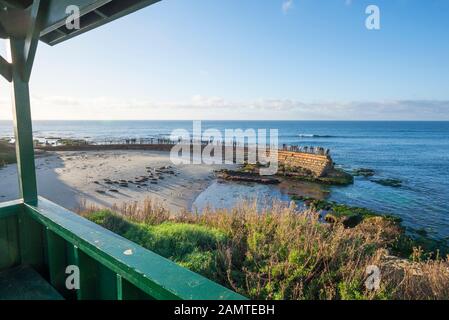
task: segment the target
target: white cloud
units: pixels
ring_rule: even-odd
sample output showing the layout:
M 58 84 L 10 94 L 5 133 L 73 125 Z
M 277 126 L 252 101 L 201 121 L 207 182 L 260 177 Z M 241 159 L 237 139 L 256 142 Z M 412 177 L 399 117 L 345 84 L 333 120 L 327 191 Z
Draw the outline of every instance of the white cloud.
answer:
M 294 0 L 285 0 L 282 4 L 282 10 L 284 14 L 285 14 L 292 9 L 294 4 L 293 1 Z
M 33 119 L 64 120 L 78 119 L 85 120 L 119 120 L 148 119 L 160 120 L 164 119 L 171 120 L 211 119 L 222 120 L 259 120 L 263 119 L 310 120 L 449 120 L 449 101 L 433 100 L 401 100 L 379 101 L 360 101 L 346 102 L 324 101 L 307 102 L 290 99 L 276 99 L 232 100 L 211 96 L 196 95 L 183 101 L 155 101 L 147 99 L 119 99 L 108 97 L 82 98 L 54 96 L 50 97 L 32 96 L 32 107 Z M 9 99 L 0 99 L 0 119 L 10 119 L 11 106 Z

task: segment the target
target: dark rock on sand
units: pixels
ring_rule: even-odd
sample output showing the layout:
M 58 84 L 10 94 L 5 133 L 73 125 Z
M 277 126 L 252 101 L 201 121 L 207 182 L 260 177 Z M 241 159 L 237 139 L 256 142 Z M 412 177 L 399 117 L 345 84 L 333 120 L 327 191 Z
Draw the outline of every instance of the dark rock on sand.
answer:
M 259 176 L 261 175 L 251 173 L 238 171 L 228 170 L 222 170 L 216 172 L 217 177 L 224 180 L 231 181 L 252 182 L 264 184 L 277 184 L 281 182 L 277 179 L 272 177 Z

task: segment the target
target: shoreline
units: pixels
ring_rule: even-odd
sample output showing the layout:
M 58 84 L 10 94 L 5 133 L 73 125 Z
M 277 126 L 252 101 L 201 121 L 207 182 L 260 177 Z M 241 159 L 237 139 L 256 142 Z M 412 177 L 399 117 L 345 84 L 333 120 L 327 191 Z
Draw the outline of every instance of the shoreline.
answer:
M 48 152 L 36 158 L 36 168 L 39 194 L 48 199 L 70 210 L 77 210 L 82 205 L 92 204 L 110 208 L 115 205 L 119 206 L 124 203 L 136 202 L 140 203 L 147 198 L 151 198 L 165 206 L 175 213 L 179 213 L 185 210 L 190 210 L 194 201 L 214 180 L 213 171 L 226 166 L 181 165 L 176 166 L 171 163 L 169 153 L 161 151 L 116 150 L 114 151 L 68 151 Z M 0 201 L 14 200 L 18 198 L 18 184 L 16 164 L 8 164 L 0 170 Z
M 143 203 L 146 198 L 153 199 L 170 210 L 175 214 L 198 209 L 196 203 L 197 199 L 208 191 L 209 195 L 214 192 L 207 189 L 215 183 L 220 181 L 220 177 L 215 173 L 221 170 L 242 171 L 242 167 L 237 165 L 185 165 L 175 166 L 171 163 L 168 151 L 145 150 L 137 150 L 129 148 L 106 150 L 97 146 L 90 146 L 94 150 L 74 151 L 41 151 L 36 154 L 36 169 L 38 177 L 38 187 L 40 195 L 68 209 L 76 211 L 81 207 L 89 204 L 110 208 L 127 203 Z M 278 176 L 280 183 L 273 187 L 279 189 L 280 193 L 286 195 L 290 201 L 295 201 L 295 197 L 305 197 L 321 200 L 326 200 L 331 192 L 327 184 L 310 181 L 304 181 Z M 18 198 L 18 188 L 16 168 L 16 164 L 9 164 L 0 169 L 0 201 L 14 200 Z M 218 196 L 211 198 L 213 204 L 220 202 L 227 203 L 233 194 L 223 194 L 223 190 Z M 148 167 L 152 170 L 159 170 L 164 167 L 169 167 L 165 170 L 173 173 L 162 172 L 157 174 L 157 181 L 153 184 L 151 180 L 155 176 L 149 176 Z M 426 232 L 418 227 L 414 233 L 418 234 Z M 143 176 L 146 180 L 141 183 L 136 183 L 136 179 L 141 180 Z M 244 189 L 239 195 L 252 192 Z M 383 214 L 383 212 L 367 209 L 374 213 Z M 218 197 L 226 198 L 226 200 L 216 201 Z M 435 238 L 426 234 L 425 238 Z M 252 183 L 258 185 L 258 180 Z M 238 181 L 230 183 L 242 183 Z

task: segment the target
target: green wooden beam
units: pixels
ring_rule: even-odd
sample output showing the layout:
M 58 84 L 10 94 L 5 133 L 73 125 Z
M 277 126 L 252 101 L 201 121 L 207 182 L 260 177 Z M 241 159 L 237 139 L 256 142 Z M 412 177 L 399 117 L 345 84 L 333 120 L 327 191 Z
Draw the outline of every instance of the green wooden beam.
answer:
M 40 32 L 48 3 L 48 0 L 34 0 L 30 11 L 31 23 L 25 39 L 10 38 L 10 47 L 12 60 L 11 69 L 11 78 L 13 85 L 13 111 L 17 158 L 20 193 L 25 202 L 33 204 L 37 202 L 37 188 L 35 166 L 34 148 L 30 104 L 29 81 L 39 39 Z
M 2 57 L 0 55 L 0 73 L 7 81 L 11 82 L 12 80 L 12 71 L 11 64 Z
M 161 0 L 52 0 L 48 9 L 48 15 L 41 34 L 41 40 L 50 45 L 55 45 L 96 28 L 158 2 Z M 68 5 L 78 5 L 80 9 L 81 19 L 81 28 L 78 30 L 68 30 L 67 34 L 63 35 L 57 29 L 64 28 L 65 22 L 68 15 L 65 11 Z
M 23 79 L 24 55 L 24 40 L 10 39 L 10 43 L 12 60 L 13 105 L 14 131 L 15 131 L 16 147 L 17 162 L 20 190 L 20 194 L 26 203 L 36 203 L 37 199 L 37 185 L 36 180 L 34 151 L 30 103 L 29 85 L 27 80 Z
M 11 8 L 22 9 L 26 8 L 26 5 L 24 5 L 20 2 L 9 0 L 0 0 L 0 5 Z
M 33 64 L 38 45 L 41 29 L 42 31 L 43 23 L 47 14 L 48 0 L 34 0 L 31 10 L 30 16 L 31 18 L 31 25 L 24 42 L 24 65 L 23 76 L 24 80 L 28 82 L 30 78 Z

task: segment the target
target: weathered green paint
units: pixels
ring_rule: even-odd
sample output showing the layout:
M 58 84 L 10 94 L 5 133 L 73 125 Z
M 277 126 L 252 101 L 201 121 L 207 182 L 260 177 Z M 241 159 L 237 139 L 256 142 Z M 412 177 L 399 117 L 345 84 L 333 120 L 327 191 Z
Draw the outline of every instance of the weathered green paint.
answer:
M 21 9 L 25 8 L 33 1 L 31 0 L 0 0 L 0 4 L 4 6 L 12 8 Z M 28 2 L 30 3 L 27 3 Z
M 180 266 L 69 211 L 40 197 L 37 205 L 21 204 L 16 201 L 0 205 L 0 235 L 8 247 L 8 254 L 0 255 L 0 264 L 8 268 L 21 264 L 31 266 L 66 298 L 83 300 L 88 299 L 209 299 L 245 299 L 244 297 Z M 71 264 L 78 266 L 80 270 L 81 282 L 80 290 L 72 291 L 65 290 L 65 267 Z
M 96 261 L 82 251 L 78 250 L 78 265 L 80 272 L 80 286 L 78 300 L 89 300 L 100 299 L 96 293 L 97 285 L 98 272 L 97 268 Z
M 42 274 L 45 274 L 46 267 L 44 243 L 44 226 L 33 219 L 22 209 L 18 212 L 18 217 L 20 249 L 21 263 L 25 265 L 29 265 Z
M 18 213 L 23 209 L 22 201 L 18 200 L 0 203 L 0 271 L 19 265 L 21 263 L 20 246 L 19 232 Z
M 0 219 L 0 271 L 20 264 L 19 243 L 18 231 L 17 216 L 8 216 Z
M 48 0 L 34 0 L 30 12 L 30 27 L 25 38 L 17 39 L 12 37 L 9 39 L 11 60 L 10 64 L 3 60 L 3 57 L 0 61 L 2 73 L 8 81 L 12 81 L 13 93 L 13 113 L 19 181 L 20 194 L 26 203 L 36 203 L 37 199 L 37 188 L 34 157 L 34 150 L 31 115 L 30 104 L 29 81 L 43 22 L 47 14 L 48 4 Z
M 122 275 L 117 274 L 116 276 L 116 280 L 117 296 L 117 300 L 123 300 L 123 280 L 121 276 Z
M 179 266 L 174 263 L 119 236 L 75 214 L 40 197 L 37 207 L 25 203 L 25 211 L 34 219 L 47 227 L 53 232 L 78 248 L 80 272 L 83 273 L 83 266 L 87 267 L 102 278 L 108 278 L 111 283 L 111 288 L 116 288 L 116 279 L 102 273 L 98 266 L 100 264 L 116 274 L 122 277 L 122 295 L 125 299 L 125 290 L 129 291 L 131 296 L 134 287 L 147 295 L 156 299 L 243 299 L 245 298 L 201 276 Z M 91 291 L 89 283 L 80 298 L 90 297 L 97 294 Z M 123 284 L 127 282 L 131 285 L 125 288 Z M 84 279 L 88 279 L 89 275 L 84 275 Z
M 122 300 L 154 300 L 154 298 L 147 294 L 146 293 L 130 283 L 129 281 L 123 279 L 122 284 Z
M 63 300 L 63 297 L 43 278 L 34 270 L 27 266 L 20 266 L 0 273 L 0 300 Z
M 49 0 L 34 0 L 30 11 L 30 15 L 31 19 L 30 28 L 25 39 L 24 44 L 24 48 L 23 52 L 24 56 L 24 66 L 22 72 L 23 81 L 28 82 L 30 78 L 36 52 L 40 36 L 41 31 L 45 22 L 45 20 L 48 14 L 48 8 Z
M 152 297 L 151 297 L 144 292 L 128 282 L 128 281 L 124 280 L 121 276 L 117 274 L 116 280 L 117 282 L 117 300 L 152 300 Z
M 111 0 L 50 0 L 50 4 L 48 9 L 48 13 L 43 26 L 42 35 L 45 35 L 54 30 L 64 26 L 67 18 L 71 14 L 66 12 L 66 8 L 71 5 L 76 5 L 80 10 L 80 14 L 83 15 L 90 12 L 103 5 L 109 2 Z M 74 33 L 77 30 L 73 30 Z
M 161 0 L 51 0 L 48 9 L 48 14 L 43 25 L 43 29 L 41 33 L 41 40 L 50 45 L 54 45 L 67 40 L 129 14 L 160 1 Z M 66 11 L 67 5 L 76 5 L 80 8 L 81 22 L 81 28 L 78 30 L 70 30 L 65 27 L 66 20 L 69 15 Z
M 11 201 L 0 203 L 0 219 L 8 217 L 8 216 L 17 215 L 18 211 L 23 207 L 22 205 L 22 201 L 20 200 L 14 200 L 16 201 Z
M 0 75 L 1 75 L 9 82 L 13 81 L 12 80 L 12 68 L 10 63 L 6 61 L 3 57 L 0 56 Z
M 69 242 L 67 242 L 68 246 L 68 254 L 67 252 L 68 258 L 68 264 L 76 266 L 80 266 L 79 251 L 78 247 L 76 245 L 72 244 Z M 74 298 L 75 296 L 77 300 L 81 300 L 82 296 L 82 291 L 80 290 L 76 290 L 75 293 Z
M 65 284 L 66 276 L 65 272 L 67 265 L 66 241 L 57 235 L 48 228 L 46 228 L 47 256 L 47 263 L 49 276 L 51 285 L 55 288 L 66 298 L 71 296 L 67 289 Z
M 117 300 L 117 274 L 112 271 L 88 255 L 81 251 L 78 251 L 79 258 L 78 263 L 80 271 L 80 287 L 78 299 L 83 300 Z
M 111 270 L 100 263 L 96 262 L 97 272 L 97 277 L 95 282 L 96 284 L 96 295 L 97 299 L 108 300 L 117 300 L 117 291 L 118 291 L 116 279 L 117 279 L 117 274 Z
M 14 127 L 15 133 L 18 170 L 20 194 L 26 203 L 36 203 L 37 199 L 37 188 L 34 157 L 34 152 L 31 117 L 30 104 L 29 86 L 28 82 L 23 79 L 23 73 L 25 64 L 24 49 L 24 40 L 20 40 L 10 39 L 10 43 L 12 60 L 13 108 Z
M 18 227 L 18 213 L 22 206 L 21 201 L 9 201 L 11 202 L 0 203 L 0 271 L 19 265 L 21 261 L 20 254 L 20 249 Z

